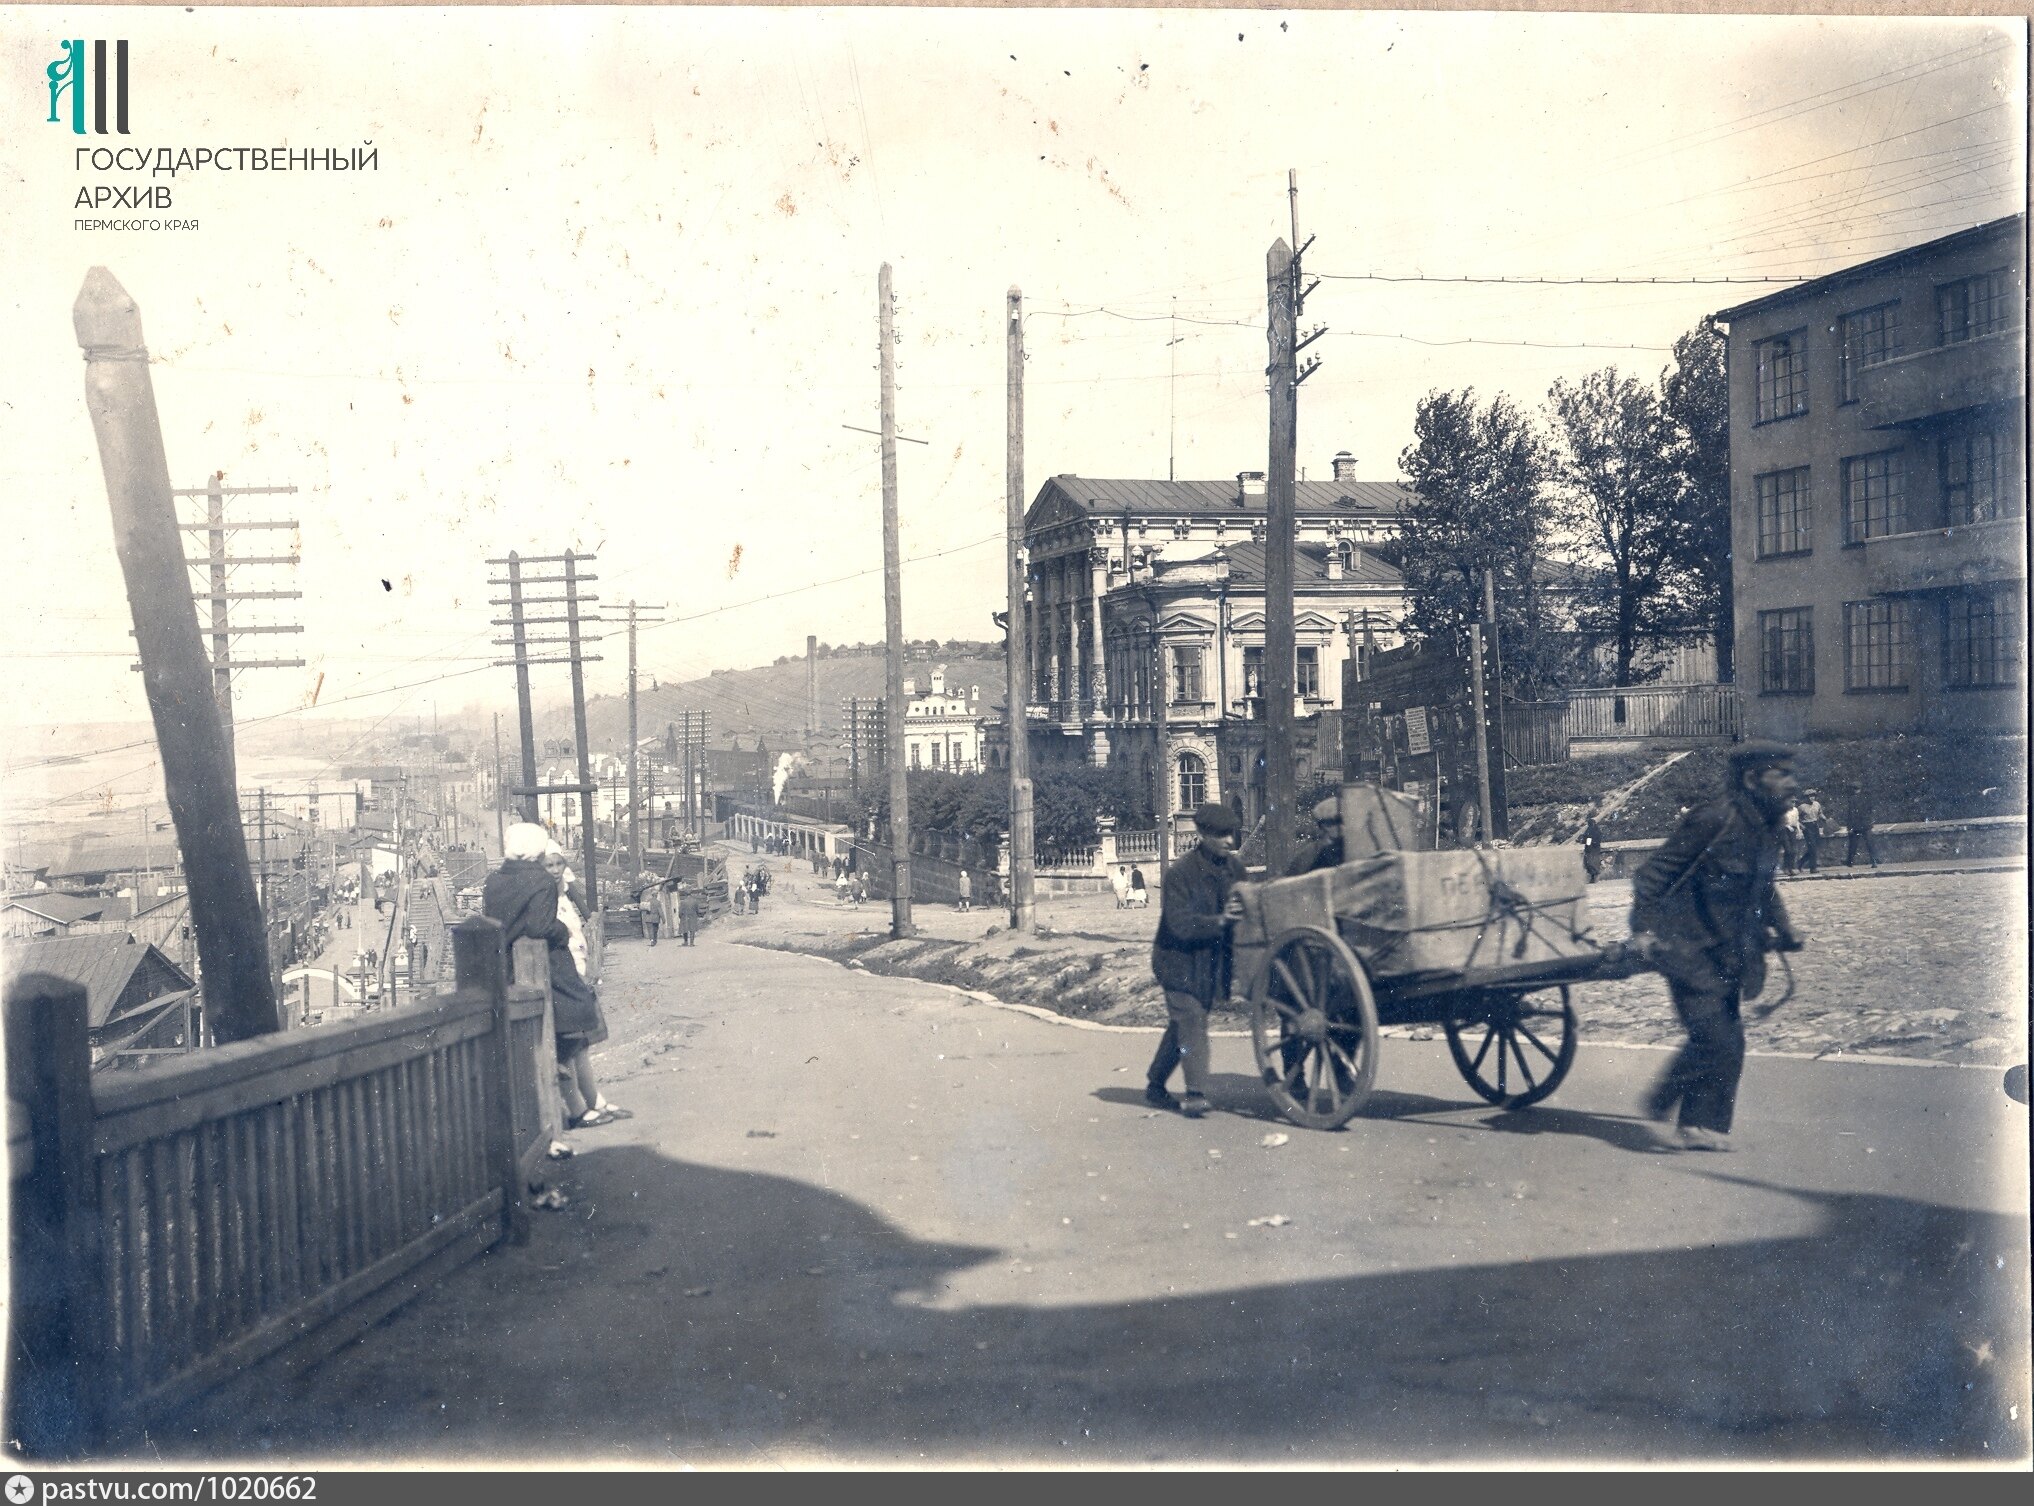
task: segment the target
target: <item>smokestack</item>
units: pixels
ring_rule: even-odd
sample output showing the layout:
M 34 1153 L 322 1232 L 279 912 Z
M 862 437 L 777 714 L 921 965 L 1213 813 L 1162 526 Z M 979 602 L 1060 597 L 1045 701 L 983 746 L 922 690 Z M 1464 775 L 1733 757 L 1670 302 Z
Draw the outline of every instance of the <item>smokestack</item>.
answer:
M 1262 471 L 1248 471 L 1237 474 L 1237 505 L 1246 506 L 1253 500 L 1262 503 L 1266 495 L 1266 473 Z
M 808 690 L 805 731 L 808 739 L 817 732 L 819 723 L 816 660 L 817 639 L 815 634 L 808 634 L 807 645 Z
M 1356 479 L 1356 462 L 1351 452 L 1344 450 L 1337 453 L 1333 461 L 1333 480 L 1340 484 L 1353 484 Z

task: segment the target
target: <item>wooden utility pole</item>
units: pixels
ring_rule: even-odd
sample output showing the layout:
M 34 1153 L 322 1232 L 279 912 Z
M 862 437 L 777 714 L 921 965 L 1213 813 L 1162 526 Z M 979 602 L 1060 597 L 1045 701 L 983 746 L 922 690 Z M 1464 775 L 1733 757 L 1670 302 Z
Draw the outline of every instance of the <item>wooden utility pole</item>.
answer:
M 1007 296 L 1006 548 L 1007 625 L 1006 640 L 1006 718 L 1008 730 L 1010 793 L 1008 828 L 1010 848 L 1010 924 L 1013 931 L 1028 932 L 1035 930 L 1035 864 L 1033 787 L 1029 772 L 1028 709 L 1030 691 L 1027 584 L 1025 537 L 1022 294 L 1013 286 Z
M 494 751 L 494 778 L 495 782 L 494 801 L 497 818 L 497 855 L 505 851 L 505 812 L 503 803 L 505 795 L 502 785 L 502 769 L 500 723 L 499 712 L 493 714 Z
M 1296 428 L 1296 324 L 1291 252 L 1283 238 L 1273 243 L 1267 256 L 1269 419 L 1269 452 L 1266 485 L 1267 510 L 1265 640 L 1263 673 L 1266 723 L 1266 859 L 1270 875 L 1282 875 L 1291 861 L 1295 832 L 1294 681 L 1296 660 L 1294 591 Z
M 1264 685 L 1266 708 L 1266 828 L 1268 872 L 1283 874 L 1293 855 L 1297 796 L 1294 700 L 1296 661 L 1294 583 L 1296 532 L 1297 387 L 1319 366 L 1316 359 L 1300 369 L 1297 353 L 1324 333 L 1319 328 L 1301 337 L 1296 322 L 1308 290 L 1301 287 L 1301 257 L 1309 244 L 1298 240 L 1296 173 L 1288 173 L 1288 191 L 1293 248 L 1282 239 L 1274 242 L 1267 255 L 1269 442 L 1267 481 L 1266 606 Z
M 639 737 L 638 720 L 637 663 L 637 636 L 639 604 L 632 600 L 628 603 L 628 692 L 629 714 L 628 755 L 628 798 L 629 802 L 628 843 L 632 861 L 640 866 L 642 859 L 641 832 L 637 762 Z M 661 607 L 648 607 L 641 610 L 657 610 Z M 661 619 L 641 619 L 646 622 L 655 622 Z
M 72 313 L 86 363 L 85 394 L 106 478 L 116 545 L 132 613 L 145 691 L 159 746 L 170 809 L 182 852 L 209 1022 L 215 1040 L 224 1043 L 275 1032 L 281 1026 L 270 976 L 267 941 L 241 826 L 230 753 L 190 592 L 138 307 L 107 269 L 95 266 L 87 274 Z
M 1503 708 L 1502 661 L 1493 570 L 1484 570 L 1483 593 L 1487 664 L 1488 735 L 1490 743 L 1490 756 L 1487 760 L 1491 808 L 1486 829 L 1490 840 L 1509 840 L 1508 802 Z
M 567 627 L 571 672 L 582 821 L 582 845 L 584 854 L 586 891 L 597 914 L 601 907 L 598 873 L 598 848 L 594 817 L 594 788 L 591 774 L 583 668 L 579 583 L 583 578 L 578 572 L 578 555 L 568 549 L 564 556 Z
M 1481 842 L 1487 843 L 1494 834 L 1489 729 L 1487 718 L 1483 629 L 1481 624 L 1473 622 L 1469 626 L 1469 651 L 1471 664 L 1472 713 L 1475 720 L 1476 771 L 1480 818 L 1479 830 Z
M 508 619 L 493 619 L 494 626 L 510 626 L 516 682 L 521 753 L 521 786 L 526 793 L 519 797 L 521 820 L 534 823 L 538 820 L 538 798 L 534 791 L 537 781 L 536 756 L 529 670 L 530 666 L 520 556 L 515 550 L 504 560 L 508 573 L 505 581 L 498 579 L 492 583 L 508 585 L 509 595 L 490 604 L 510 606 L 511 614 Z
M 904 747 L 903 637 L 896 456 L 893 302 L 890 265 L 884 262 L 879 270 L 879 302 L 881 471 L 887 653 L 886 737 L 890 780 L 891 857 L 893 878 L 892 937 L 900 939 L 914 935 L 910 866 L 908 796 Z

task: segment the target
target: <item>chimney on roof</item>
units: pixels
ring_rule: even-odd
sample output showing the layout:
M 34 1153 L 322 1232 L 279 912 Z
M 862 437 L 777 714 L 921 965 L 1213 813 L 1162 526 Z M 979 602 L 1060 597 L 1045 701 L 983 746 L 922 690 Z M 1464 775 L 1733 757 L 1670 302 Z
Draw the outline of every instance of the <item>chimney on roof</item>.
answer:
M 944 696 L 946 692 L 945 683 L 945 665 L 938 665 L 933 671 L 931 678 L 931 693 L 935 696 Z
M 1263 500 L 1266 494 L 1266 473 L 1262 471 L 1247 471 L 1238 474 L 1237 505 L 1246 507 L 1251 499 Z
M 1356 462 L 1351 452 L 1344 450 L 1337 453 L 1333 460 L 1333 480 L 1339 484 L 1353 484 L 1356 479 Z
M 1338 581 L 1344 578 L 1344 546 L 1342 540 L 1333 540 L 1326 551 L 1325 566 L 1325 578 L 1330 581 Z

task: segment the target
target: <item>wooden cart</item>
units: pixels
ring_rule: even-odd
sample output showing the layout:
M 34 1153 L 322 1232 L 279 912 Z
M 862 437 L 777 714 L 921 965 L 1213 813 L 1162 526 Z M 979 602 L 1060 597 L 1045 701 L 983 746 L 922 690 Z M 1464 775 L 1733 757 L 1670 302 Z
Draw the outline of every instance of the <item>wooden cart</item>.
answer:
M 1622 942 L 1600 949 L 1578 931 L 1564 938 L 1560 955 L 1507 961 L 1508 945 L 1460 970 L 1378 973 L 1365 958 L 1376 949 L 1376 934 L 1323 906 L 1318 917 L 1268 933 L 1254 928 L 1257 907 L 1236 931 L 1236 978 L 1248 984 L 1254 1056 L 1271 1098 L 1285 1116 L 1305 1128 L 1335 1129 L 1361 1111 L 1374 1086 L 1383 1027 L 1428 1025 L 1443 1029 L 1454 1062 L 1478 1097 L 1505 1109 L 1522 1109 L 1543 1101 L 1562 1083 L 1576 1056 L 1577 1024 L 1570 989 L 1575 983 L 1633 976 L 1652 967 Z

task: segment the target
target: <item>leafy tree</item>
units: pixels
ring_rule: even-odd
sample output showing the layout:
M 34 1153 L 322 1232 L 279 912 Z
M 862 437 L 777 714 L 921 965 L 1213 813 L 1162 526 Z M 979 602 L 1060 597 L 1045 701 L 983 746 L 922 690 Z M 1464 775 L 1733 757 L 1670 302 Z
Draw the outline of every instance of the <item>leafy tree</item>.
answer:
M 1469 622 L 1480 619 L 1485 569 L 1495 573 L 1505 686 L 1522 699 L 1536 699 L 1566 680 L 1571 648 L 1560 629 L 1542 577 L 1552 543 L 1545 503 L 1549 477 L 1546 449 L 1528 417 L 1501 393 L 1483 406 L 1472 388 L 1456 392 L 1434 390 L 1419 402 L 1415 417 L 1415 441 L 1399 459 L 1414 496 L 1401 513 L 1401 533 L 1391 552 L 1406 581 L 1409 609 L 1402 627 L 1421 640 L 1454 645 Z
M 1693 611 L 1707 618 L 1714 636 L 1719 679 L 1733 679 L 1734 599 L 1732 571 L 1728 403 L 1724 334 L 1710 317 L 1675 341 L 1672 365 L 1661 374 L 1662 410 L 1671 434 L 1671 459 L 1683 489 L 1681 512 L 1687 528 L 1685 567 L 1693 582 Z
M 1553 466 L 1562 519 L 1575 533 L 1591 568 L 1580 577 L 1576 619 L 1582 631 L 1609 641 L 1614 647 L 1616 685 L 1631 685 L 1642 675 L 1634 665 L 1643 644 L 1690 625 L 1695 594 L 1686 568 L 1690 532 L 1683 504 L 1687 493 L 1674 460 L 1674 436 L 1656 392 L 1638 380 L 1608 366 L 1574 383 L 1556 380 L 1547 401 L 1554 435 Z

